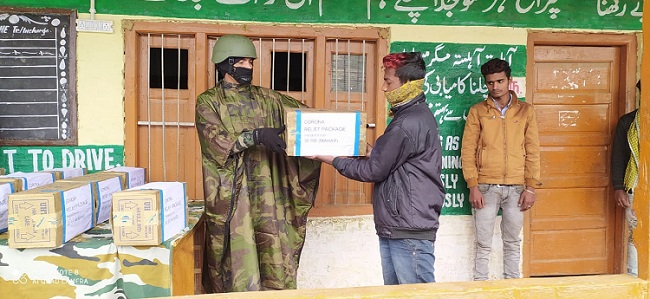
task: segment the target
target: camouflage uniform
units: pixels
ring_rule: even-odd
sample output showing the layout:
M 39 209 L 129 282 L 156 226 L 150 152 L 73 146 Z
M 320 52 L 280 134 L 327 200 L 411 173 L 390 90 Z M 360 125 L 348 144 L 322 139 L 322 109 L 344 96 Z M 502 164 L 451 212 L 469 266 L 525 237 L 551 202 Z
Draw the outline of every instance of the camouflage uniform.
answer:
M 0 234 L 0 298 L 73 298 L 130 299 L 173 296 L 177 286 L 171 284 L 176 271 L 185 270 L 172 268 L 174 256 L 181 258 L 187 256 L 186 248 L 178 248 L 180 242 L 192 237 L 188 234 L 194 229 L 203 213 L 203 206 L 190 201 L 188 209 L 188 229 L 157 246 L 115 246 L 111 232 L 111 226 L 107 221 L 56 248 L 38 248 L 18 249 L 8 248 L 8 233 Z M 187 278 L 180 281 L 187 283 Z
M 275 153 L 261 145 L 255 145 L 252 136 L 252 130 L 258 128 L 278 128 L 284 123 L 285 107 L 304 107 L 300 102 L 272 90 L 248 84 L 235 85 L 222 81 L 216 87 L 206 91 L 197 98 L 196 123 L 202 150 L 205 203 L 207 218 L 206 254 L 203 275 L 204 286 L 208 292 L 229 292 L 296 288 L 297 267 L 304 242 L 307 216 L 315 198 L 320 171 L 320 163 L 312 160 Z

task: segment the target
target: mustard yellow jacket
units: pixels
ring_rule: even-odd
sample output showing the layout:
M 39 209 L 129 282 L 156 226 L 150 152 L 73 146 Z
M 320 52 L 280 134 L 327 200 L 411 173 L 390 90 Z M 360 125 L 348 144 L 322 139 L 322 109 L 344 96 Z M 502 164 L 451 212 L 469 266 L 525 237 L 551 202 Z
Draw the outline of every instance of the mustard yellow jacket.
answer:
M 536 187 L 540 186 L 540 150 L 537 123 L 533 107 L 528 103 L 518 100 L 517 96 L 511 90 L 512 102 L 502 119 L 500 111 L 496 107 L 493 100 L 489 98 L 472 106 L 467 117 L 462 140 L 461 156 L 463 173 L 468 188 L 483 184 L 523 184 L 527 186 Z

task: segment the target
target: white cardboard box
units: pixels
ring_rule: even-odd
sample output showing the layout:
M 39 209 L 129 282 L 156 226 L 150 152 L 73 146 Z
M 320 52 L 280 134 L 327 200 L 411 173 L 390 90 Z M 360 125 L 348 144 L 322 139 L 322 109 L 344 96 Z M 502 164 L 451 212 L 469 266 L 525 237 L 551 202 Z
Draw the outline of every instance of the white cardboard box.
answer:
M 320 155 L 343 156 L 364 156 L 366 153 L 366 114 L 362 112 L 346 112 L 326 110 L 310 109 L 287 110 L 286 121 L 287 130 L 286 135 L 287 147 L 286 151 L 288 156 L 307 156 Z
M 87 171 L 85 168 L 78 167 L 74 168 L 60 168 L 46 169 L 40 172 L 49 173 L 54 173 L 57 180 L 63 179 L 67 179 L 79 176 L 81 176 L 87 173 Z
M 112 168 L 105 171 L 116 172 L 120 172 L 127 173 L 127 188 L 132 188 L 140 186 L 145 184 L 146 180 L 145 173 L 145 168 L 134 167 L 121 166 Z
M 20 184 L 15 184 L 13 188 L 17 191 L 15 192 L 32 189 L 40 186 L 53 183 L 55 180 L 55 175 L 51 173 L 39 173 L 41 172 L 34 173 L 16 172 L 11 174 L 0 176 L 0 182 L 9 182 L 9 180 L 14 180 L 19 179 Z
M 14 189 L 13 184 L 9 183 L 0 183 L 0 233 L 6 232 L 8 227 L 7 223 L 8 217 L 8 200 L 9 194 L 14 193 Z
M 112 224 L 114 241 L 116 245 L 147 245 L 151 246 L 158 245 L 184 230 L 187 226 L 187 200 L 184 182 L 153 182 L 141 186 L 114 193 L 112 205 L 113 213 Z
M 8 195 L 8 204 L 9 214 L 8 218 L 9 238 L 9 248 L 53 248 L 61 245 L 76 236 L 94 227 L 93 206 L 94 201 L 90 184 L 86 182 L 59 182 Z
M 122 173 L 114 172 L 99 172 L 71 178 L 66 180 L 62 180 L 61 182 L 86 182 L 91 184 L 94 198 L 94 205 L 95 209 L 94 214 L 96 223 L 102 223 L 110 219 L 110 217 L 112 210 L 112 194 L 123 190 L 124 183 L 122 183 L 123 175 Z

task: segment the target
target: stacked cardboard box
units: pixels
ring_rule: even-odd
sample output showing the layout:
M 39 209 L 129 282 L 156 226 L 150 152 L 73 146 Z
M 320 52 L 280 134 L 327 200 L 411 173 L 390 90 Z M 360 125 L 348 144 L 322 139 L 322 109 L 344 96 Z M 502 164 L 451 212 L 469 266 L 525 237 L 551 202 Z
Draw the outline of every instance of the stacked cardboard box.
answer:
M 7 226 L 8 202 L 7 198 L 8 194 L 34 188 L 54 182 L 54 175 L 47 173 L 27 173 L 18 172 L 4 176 L 0 176 L 0 185 L 9 185 L 3 187 L 5 190 L 10 189 L 10 193 L 0 191 L 0 233 L 1 233 L 7 230 Z
M 106 170 L 106 172 L 116 172 L 125 173 L 127 178 L 127 184 L 126 188 L 131 188 L 135 187 L 140 186 L 146 183 L 145 168 L 120 166 L 121 167 L 117 167 L 110 169 Z
M 87 174 L 87 170 L 84 168 L 79 167 L 75 168 L 59 168 L 47 169 L 40 172 L 47 173 L 51 173 L 55 175 L 55 180 L 67 179 Z
M 8 219 L 9 235 L 9 248 L 51 248 L 59 246 L 94 226 L 92 189 L 90 184 L 86 182 L 55 182 L 55 183 L 16 193 L 9 195 L 8 203 L 9 211 Z
M 329 110 L 307 109 L 295 109 L 286 111 L 286 125 L 287 129 L 286 136 L 287 150 L 287 155 L 292 156 L 306 156 L 321 155 L 344 156 L 364 156 L 366 152 L 366 114 L 362 112 L 345 112 Z
M 10 183 L 14 184 L 14 188 L 16 192 L 26 190 L 32 189 L 36 187 L 52 183 L 56 180 L 54 174 L 50 173 L 32 173 L 16 172 L 11 174 L 0 176 L 0 183 Z
M 8 198 L 10 194 L 14 193 L 14 185 L 10 183 L 0 183 L 0 233 L 7 232 L 7 226 L 8 212 L 7 208 Z
M 112 205 L 113 214 L 112 223 L 114 243 L 118 245 L 146 245 L 153 246 L 158 245 L 184 230 L 187 226 L 187 199 L 185 187 L 185 183 L 179 182 L 154 182 L 126 190 L 114 193 Z
M 94 215 L 96 223 L 102 223 L 110 219 L 111 212 L 112 198 L 113 193 L 118 192 L 123 190 L 126 182 L 126 177 L 123 173 L 115 172 L 100 172 L 76 177 L 60 181 L 63 182 L 86 182 L 91 184 L 94 201 Z

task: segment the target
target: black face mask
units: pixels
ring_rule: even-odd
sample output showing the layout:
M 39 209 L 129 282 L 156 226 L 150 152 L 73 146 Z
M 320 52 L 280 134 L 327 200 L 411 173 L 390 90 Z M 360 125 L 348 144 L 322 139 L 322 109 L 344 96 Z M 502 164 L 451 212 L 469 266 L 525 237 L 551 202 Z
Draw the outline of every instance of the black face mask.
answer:
M 228 72 L 235 80 L 241 84 L 250 84 L 252 80 L 253 73 L 253 69 L 246 68 L 240 67 L 231 67 L 229 72 Z

